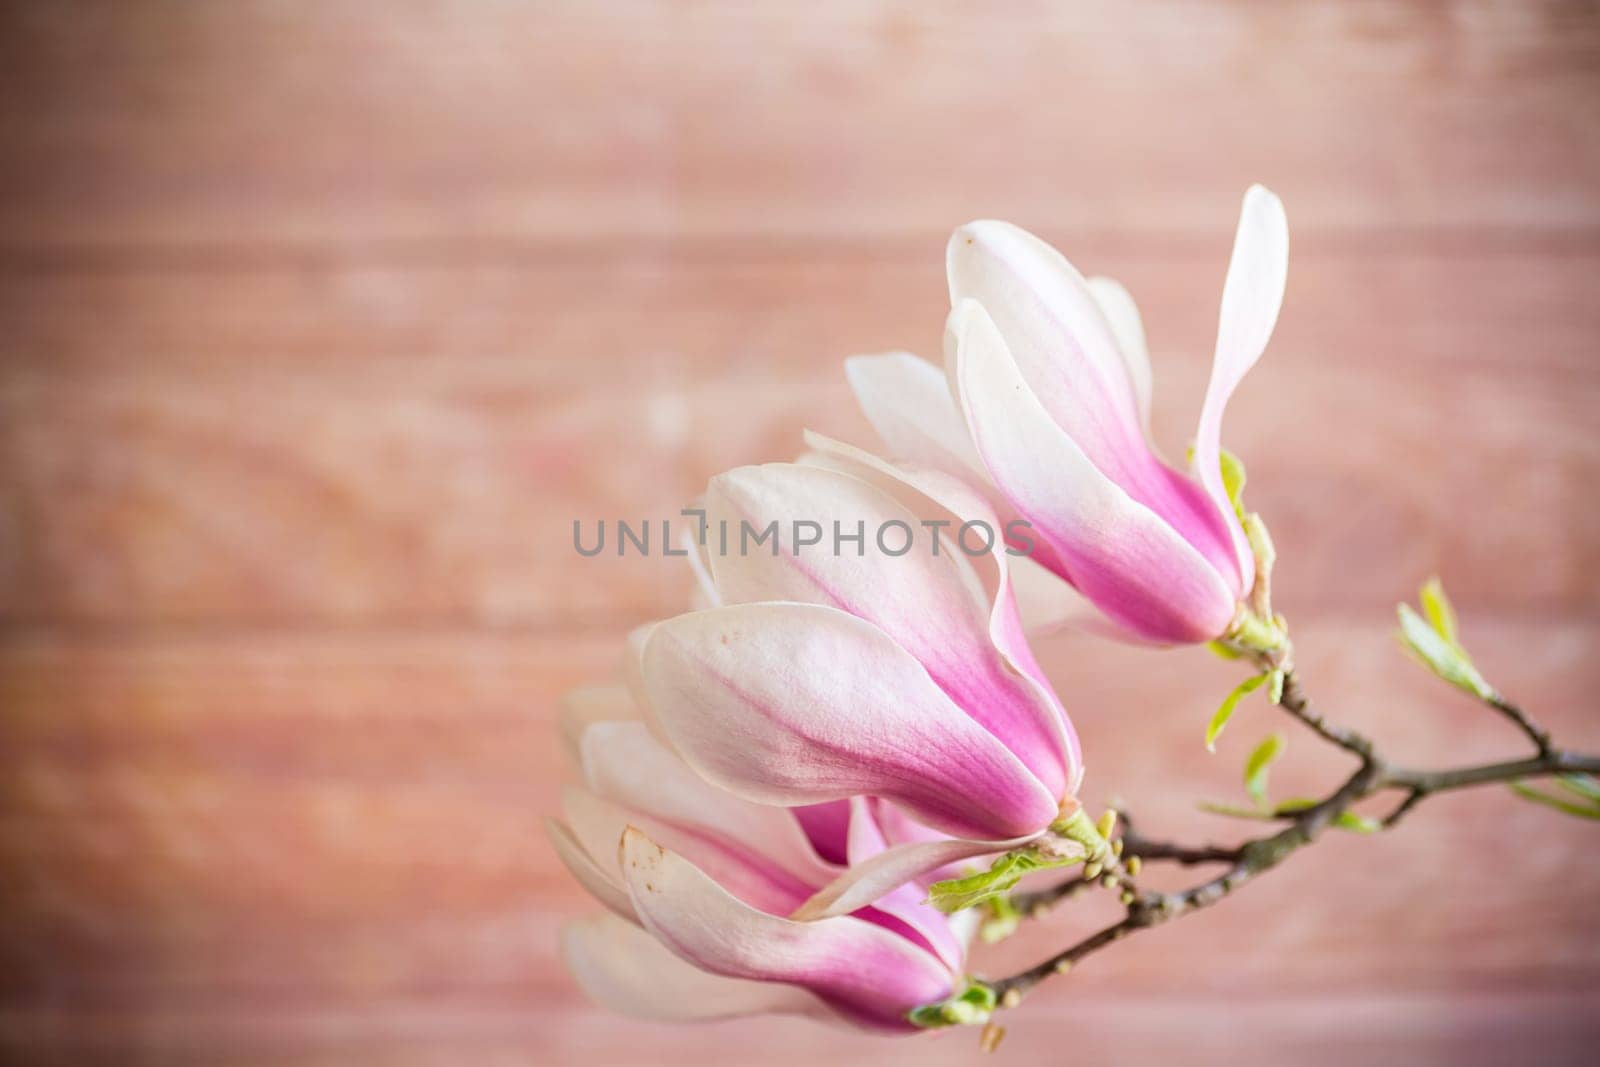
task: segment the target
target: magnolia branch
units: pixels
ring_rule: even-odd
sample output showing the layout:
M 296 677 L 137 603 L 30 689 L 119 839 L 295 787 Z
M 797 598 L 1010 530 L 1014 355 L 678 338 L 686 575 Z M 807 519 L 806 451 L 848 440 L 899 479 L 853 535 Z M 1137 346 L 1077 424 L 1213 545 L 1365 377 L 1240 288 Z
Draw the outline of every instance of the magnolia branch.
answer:
M 1357 757 L 1359 765 L 1332 793 L 1311 807 L 1278 815 L 1286 824 L 1282 829 L 1234 847 L 1181 845 L 1147 839 L 1125 821 L 1121 842 L 1125 865 L 1135 873 L 1142 861 L 1168 861 L 1183 865 L 1226 864 L 1222 872 L 1179 892 L 1124 892 L 1125 917 L 1027 970 L 987 983 L 1000 1006 L 1013 1008 L 1034 985 L 1055 974 L 1064 973 L 1084 958 L 1140 930 L 1159 925 L 1214 904 L 1314 841 L 1356 803 L 1384 791 L 1404 791 L 1404 799 L 1382 822 L 1390 828 L 1427 796 L 1452 790 L 1566 773 L 1600 773 L 1600 757 L 1560 749 L 1553 744 L 1549 734 L 1521 709 L 1497 695 L 1486 702 L 1516 725 L 1535 746 L 1534 756 L 1490 764 L 1434 770 L 1418 770 L 1392 764 L 1379 755 L 1372 741 L 1356 731 L 1329 723 L 1309 701 L 1292 672 L 1286 673 L 1279 706 L 1324 739 Z M 1034 915 L 1099 883 L 1096 878 L 1080 878 L 1046 890 L 1016 896 L 1012 901 L 1023 915 Z

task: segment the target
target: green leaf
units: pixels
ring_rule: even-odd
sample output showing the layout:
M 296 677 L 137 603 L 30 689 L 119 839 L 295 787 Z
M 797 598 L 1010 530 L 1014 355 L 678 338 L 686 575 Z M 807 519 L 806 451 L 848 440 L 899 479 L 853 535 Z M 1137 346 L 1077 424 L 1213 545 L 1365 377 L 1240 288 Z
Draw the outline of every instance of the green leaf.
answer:
M 937 882 L 930 887 L 929 902 L 942 911 L 950 913 L 992 900 L 1014 887 L 1024 875 L 1032 871 L 1067 866 L 1081 862 L 1081 857 L 1043 857 L 1028 849 L 1019 849 L 1004 854 L 986 870 L 965 877 Z
M 1244 520 L 1244 510 L 1242 502 L 1242 493 L 1247 481 L 1246 470 L 1241 460 L 1225 449 L 1220 449 L 1221 477 L 1226 494 L 1240 520 Z
M 1521 781 L 1510 783 L 1509 788 L 1518 795 L 1528 800 L 1548 806 L 1568 814 L 1589 819 L 1600 820 L 1600 805 L 1592 804 L 1581 804 L 1543 792 Z
M 1322 802 L 1313 798 L 1299 797 L 1284 800 L 1277 803 L 1268 810 L 1244 808 L 1206 802 L 1200 804 L 1201 809 L 1215 814 L 1261 821 L 1269 821 L 1277 817 L 1297 814 L 1313 807 Z M 1331 824 L 1335 828 L 1352 832 L 1368 834 L 1382 830 L 1382 824 L 1377 820 L 1346 810 L 1335 817 Z
M 1249 755 L 1244 766 L 1243 777 L 1246 791 L 1255 801 L 1258 807 L 1266 807 L 1266 792 L 1270 766 L 1281 754 L 1287 742 L 1281 734 L 1273 733 L 1261 742 Z
M 1339 814 L 1333 821 L 1332 825 L 1336 828 L 1358 833 L 1369 834 L 1382 830 L 1382 824 L 1377 820 L 1347 810 Z
M 1402 603 L 1398 608 L 1401 641 L 1421 663 L 1441 679 L 1486 702 L 1496 697 L 1496 691 L 1477 670 L 1464 650 L 1447 639 L 1431 626 L 1408 605 Z
M 1286 678 L 1286 672 L 1281 669 L 1274 669 L 1270 674 L 1269 700 L 1274 705 L 1280 705 L 1282 701 L 1282 695 Z
M 1196 806 L 1200 810 L 1211 814 L 1256 821 L 1270 821 L 1275 817 L 1273 812 L 1266 811 L 1218 802 L 1206 801 L 1199 801 Z
M 1248 677 L 1230 692 L 1211 719 L 1205 732 L 1205 743 L 1208 750 L 1215 752 L 1215 741 L 1225 727 L 1242 698 L 1261 686 L 1269 676 L 1264 673 Z
M 1420 589 L 1419 599 L 1425 615 L 1435 631 L 1447 642 L 1459 649 L 1457 617 L 1438 577 L 1434 576 L 1429 578 Z
M 1020 925 L 1021 914 L 1014 903 L 1008 895 L 1003 894 L 990 899 L 984 906 L 988 914 L 979 927 L 979 935 L 984 944 L 993 944 L 1003 940 L 1013 934 Z
M 1583 774 L 1565 774 L 1556 776 L 1555 781 L 1557 785 L 1600 806 L 1600 781 L 1591 775 Z
M 920 1006 L 907 1013 L 907 1017 L 912 1024 L 924 1028 L 938 1028 L 956 1025 L 973 1025 L 986 1022 L 996 1008 L 996 998 L 993 988 L 972 979 L 968 979 L 964 989 L 940 1002 Z

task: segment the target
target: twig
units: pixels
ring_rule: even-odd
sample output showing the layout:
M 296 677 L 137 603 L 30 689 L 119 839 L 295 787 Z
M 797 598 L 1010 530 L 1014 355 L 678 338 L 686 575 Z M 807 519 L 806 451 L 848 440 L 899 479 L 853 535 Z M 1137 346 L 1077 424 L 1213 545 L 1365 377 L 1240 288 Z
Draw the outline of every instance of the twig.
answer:
M 1502 700 L 1493 706 L 1514 719 L 1539 748 L 1538 756 L 1484 765 L 1424 771 L 1390 765 L 1378 755 L 1371 741 L 1355 731 L 1329 723 L 1310 705 L 1292 672 L 1285 675 L 1281 704 L 1285 710 L 1330 742 L 1359 757 L 1360 765 L 1335 791 L 1315 805 L 1287 816 L 1287 827 L 1234 848 L 1209 845 L 1193 847 L 1144 839 L 1126 822 L 1122 838 L 1125 856 L 1168 860 L 1186 865 L 1219 862 L 1230 865 L 1223 873 L 1177 893 L 1139 892 L 1125 895 L 1126 917 L 1026 970 L 988 983 L 1001 1007 L 1014 1007 L 1028 991 L 1052 974 L 1065 973 L 1085 957 L 1144 928 L 1159 925 L 1216 903 L 1312 842 L 1357 802 L 1385 790 L 1405 790 L 1405 798 L 1382 822 L 1390 828 L 1427 796 L 1445 791 L 1563 773 L 1600 773 L 1600 757 L 1554 748 L 1547 733 L 1516 706 Z M 1095 884 L 1092 880 L 1078 879 L 1017 899 L 1019 909 L 1030 915 Z
M 1382 825 L 1385 829 L 1394 828 L 1409 811 L 1428 795 L 1426 791 L 1419 789 L 1411 789 L 1402 802 L 1383 819 Z
M 1099 880 L 1074 876 L 1056 885 L 1024 893 L 1013 893 L 1010 899 L 1011 903 L 1021 915 L 1033 918 L 1039 917 L 1055 905 L 1083 894 L 1099 886 Z
M 1408 789 L 1425 795 L 1485 784 L 1507 782 L 1522 778 L 1571 773 L 1600 773 L 1600 757 L 1565 751 L 1553 747 L 1541 755 L 1520 760 L 1442 770 L 1421 771 L 1392 767 L 1387 770 L 1383 783 L 1384 787 Z
M 1518 706 L 1497 693 L 1488 699 L 1487 703 L 1515 724 L 1533 742 L 1540 756 L 1550 755 L 1553 747 L 1549 732 Z
M 1053 974 L 1065 973 L 1081 959 L 1131 934 L 1147 924 L 1137 921 L 1131 911 L 1123 920 L 1101 930 L 1033 967 L 1004 979 L 989 983 L 1001 1007 L 1014 1007 L 1031 988 Z
M 1142 861 L 1168 861 L 1188 866 L 1210 863 L 1236 863 L 1240 856 L 1240 848 L 1213 845 L 1187 846 L 1171 842 L 1149 840 L 1130 828 L 1123 833 L 1124 857 L 1138 856 Z
M 1309 701 L 1302 690 L 1296 674 L 1292 670 L 1285 673 L 1279 705 L 1286 711 L 1309 727 L 1326 740 L 1350 752 L 1365 761 L 1372 758 L 1374 750 L 1373 743 L 1363 735 L 1353 730 L 1328 723 Z

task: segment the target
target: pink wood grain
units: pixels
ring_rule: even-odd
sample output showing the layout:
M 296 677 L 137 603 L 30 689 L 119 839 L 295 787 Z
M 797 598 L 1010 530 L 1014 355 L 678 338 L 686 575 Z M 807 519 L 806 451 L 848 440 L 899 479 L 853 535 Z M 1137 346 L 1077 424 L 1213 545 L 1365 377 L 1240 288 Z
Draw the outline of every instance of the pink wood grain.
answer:
M 845 355 L 904 346 L 936 358 L 944 310 L 942 236 L 967 218 L 1001 214 L 1057 240 L 1086 270 L 1120 276 L 1141 299 L 1156 361 L 1156 434 L 1180 452 L 1198 409 L 1236 204 L 1248 181 L 1267 181 L 1287 202 L 1295 242 L 1282 328 L 1224 428 L 1282 553 L 1280 589 L 1316 697 L 1411 760 L 1486 759 L 1519 751 L 1513 733 L 1406 662 L 1390 635 L 1393 604 L 1436 570 L 1456 595 L 1484 671 L 1575 743 L 1600 748 L 1600 443 L 1600 16 L 1566 3 L 1296 4 L 615 3 L 130 3 L 8 5 L 0 15 L 0 1059 L 31 1064 L 927 1064 L 972 1062 L 972 1035 L 894 1044 L 784 1021 L 678 1029 L 616 1020 L 582 1002 L 555 960 L 559 924 L 591 908 L 541 838 L 562 775 L 553 706 L 563 689 L 613 673 L 627 628 L 681 607 L 689 578 L 669 560 L 576 558 L 570 522 L 670 513 L 722 467 L 788 457 L 805 426 L 866 441 L 838 371 Z M 1002 1053 L 1024 1063 L 1589 1063 L 1600 1036 L 1600 874 L 1594 829 L 1494 791 L 1432 800 L 1393 836 L 1332 839 L 1217 908 L 1101 955 L 1015 1012 Z M 1239 762 L 1273 722 L 1263 701 L 1245 704 L 1215 757 L 1198 743 L 1206 718 L 1237 675 L 1199 650 L 1160 655 L 1053 637 L 1039 650 L 1084 735 L 1092 799 L 1128 801 L 1153 833 L 1238 834 L 1192 802 L 1237 798 Z M 982 959 L 991 970 L 1028 961 L 1105 915 L 1093 900 Z M 1301 793 L 1331 782 L 1342 761 L 1292 729 L 1276 788 Z

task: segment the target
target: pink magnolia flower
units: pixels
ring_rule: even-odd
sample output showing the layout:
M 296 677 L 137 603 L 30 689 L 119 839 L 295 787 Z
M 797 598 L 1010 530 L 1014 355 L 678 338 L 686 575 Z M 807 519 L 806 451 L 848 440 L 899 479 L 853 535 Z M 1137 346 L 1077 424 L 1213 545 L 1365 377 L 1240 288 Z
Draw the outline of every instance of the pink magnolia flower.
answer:
M 981 851 L 1000 851 L 1042 835 L 1073 801 L 1083 770 L 1075 732 L 1027 646 L 1013 601 L 1003 548 L 969 554 L 977 538 L 959 544 L 962 525 L 974 523 L 998 533 L 999 519 L 978 494 L 956 478 L 913 465 L 895 466 L 855 449 L 812 435 L 813 453 L 800 463 L 738 468 L 712 480 L 705 503 L 709 525 L 761 530 L 777 520 L 780 538 L 770 551 L 708 551 L 703 563 L 713 607 L 655 624 L 636 636 L 635 687 L 665 737 L 697 773 L 719 786 L 761 804 L 805 805 L 855 796 L 881 797 L 921 824 Z M 851 893 L 865 895 L 949 861 L 949 841 L 894 848 Z M 859 546 L 807 550 L 789 541 L 786 525 L 797 515 L 868 532 Z M 895 523 L 924 537 L 899 555 L 874 536 Z
M 1126 291 L 1109 279 L 1085 279 L 1047 243 L 1008 223 L 980 220 L 957 229 L 947 248 L 947 269 L 953 308 L 946 331 L 946 373 L 907 353 L 855 358 L 846 365 L 852 386 L 868 418 L 895 454 L 985 481 L 1003 513 L 1026 517 L 1038 537 L 1033 558 L 1073 585 L 1127 636 L 1163 644 L 1214 640 L 1229 630 L 1254 581 L 1254 557 L 1223 483 L 1219 454 L 1222 411 L 1243 376 L 1261 355 L 1277 319 L 1287 273 L 1287 226 L 1279 199 L 1258 185 L 1247 192 L 1224 290 L 1215 360 L 1195 437 L 1192 478 L 1165 464 L 1150 442 L 1149 428 L 1151 373 L 1138 312 Z
M 639 721 L 624 690 L 588 691 L 567 715 L 569 742 L 585 782 L 563 790 L 563 821 L 549 823 L 551 839 L 568 868 L 611 913 L 581 921 L 564 930 L 563 949 L 569 969 L 591 997 L 615 1010 L 655 1019 L 692 1020 L 760 1013 L 802 1014 L 876 1029 L 909 1030 L 911 1009 L 946 999 L 961 984 L 970 920 L 948 918 L 923 902 L 924 886 L 907 884 L 868 905 L 819 910 L 802 920 L 790 917 L 853 864 L 883 855 L 895 828 L 875 803 L 862 797 L 799 810 L 759 805 L 729 795 L 699 778 Z

